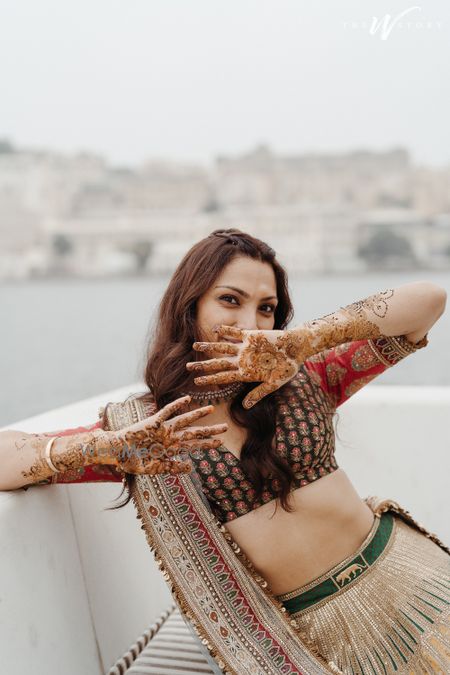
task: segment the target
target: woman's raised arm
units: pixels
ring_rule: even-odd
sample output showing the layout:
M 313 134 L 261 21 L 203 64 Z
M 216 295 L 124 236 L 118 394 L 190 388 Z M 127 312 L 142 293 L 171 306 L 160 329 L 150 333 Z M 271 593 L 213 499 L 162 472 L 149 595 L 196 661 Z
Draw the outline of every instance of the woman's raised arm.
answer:
M 334 312 L 287 330 L 246 330 L 221 324 L 214 329 L 218 339 L 226 338 L 229 342 L 194 342 L 193 349 L 203 352 L 214 351 L 222 354 L 222 358 L 215 358 L 185 363 L 189 371 L 223 371 L 213 374 L 194 378 L 194 383 L 199 385 L 226 384 L 237 381 L 260 382 L 242 401 L 243 407 L 250 408 L 265 396 L 275 391 L 291 379 L 306 360 L 319 352 L 352 341 L 375 339 L 385 336 L 405 336 L 417 349 L 427 344 L 427 332 L 445 311 L 447 295 L 445 289 L 431 282 L 424 281 L 405 284 L 394 289 L 389 289 L 350 304 Z M 235 344 L 230 343 L 229 338 L 234 339 Z

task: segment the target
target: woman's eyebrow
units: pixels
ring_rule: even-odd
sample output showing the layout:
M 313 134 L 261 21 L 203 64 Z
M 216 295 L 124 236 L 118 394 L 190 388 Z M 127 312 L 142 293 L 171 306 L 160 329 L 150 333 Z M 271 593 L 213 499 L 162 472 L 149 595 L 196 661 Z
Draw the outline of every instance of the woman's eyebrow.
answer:
M 235 291 L 243 296 L 243 297 L 248 298 L 250 297 L 249 294 L 242 290 L 233 286 L 215 286 L 215 288 L 228 288 Z M 264 300 L 268 300 L 272 299 L 277 300 L 277 297 L 272 295 L 273 296 L 267 296 L 261 299 Z

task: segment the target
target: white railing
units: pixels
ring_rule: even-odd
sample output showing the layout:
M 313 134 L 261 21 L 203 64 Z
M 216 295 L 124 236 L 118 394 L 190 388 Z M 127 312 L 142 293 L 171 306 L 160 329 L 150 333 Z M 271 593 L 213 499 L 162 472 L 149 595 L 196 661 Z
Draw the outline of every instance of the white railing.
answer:
M 0 492 L 0 657 L 4 671 L 18 675 L 32 672 L 36 675 L 103 675 L 171 602 L 171 597 L 154 561 L 132 504 L 117 511 L 103 511 L 120 492 L 121 483 L 35 486 L 25 491 Z M 362 497 L 372 494 L 394 498 L 417 519 L 447 543 L 450 539 L 448 480 L 450 464 L 450 387 L 413 387 L 372 385 L 365 388 L 339 409 L 338 434 L 336 458 Z M 143 384 L 138 383 L 7 426 L 11 429 L 39 432 L 78 426 L 96 421 L 98 408 L 110 401 L 121 401 L 130 393 L 144 390 Z

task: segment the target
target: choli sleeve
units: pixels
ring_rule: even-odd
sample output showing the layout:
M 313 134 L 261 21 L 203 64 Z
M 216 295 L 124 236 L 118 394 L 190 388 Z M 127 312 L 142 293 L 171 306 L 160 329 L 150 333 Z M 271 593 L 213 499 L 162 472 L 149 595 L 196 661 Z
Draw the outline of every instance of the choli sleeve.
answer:
M 102 464 L 95 464 L 77 469 L 57 473 L 50 477 L 33 485 L 43 485 L 61 483 L 113 482 L 121 482 L 123 478 L 123 474 L 117 470 L 114 466 Z M 101 419 L 95 423 L 90 425 L 48 432 L 43 432 L 43 435 L 61 437 L 90 431 L 103 428 L 103 420 Z M 32 485 L 28 485 L 23 488 L 24 490 Z
M 368 339 L 349 342 L 321 352 L 311 357 L 305 361 L 304 366 L 310 373 L 314 373 L 322 388 L 328 395 L 332 404 L 336 408 L 341 405 L 359 390 L 388 368 L 393 366 L 407 356 L 426 346 L 428 342 L 427 334 L 416 344 L 411 343 L 405 336 L 381 336 L 375 339 Z

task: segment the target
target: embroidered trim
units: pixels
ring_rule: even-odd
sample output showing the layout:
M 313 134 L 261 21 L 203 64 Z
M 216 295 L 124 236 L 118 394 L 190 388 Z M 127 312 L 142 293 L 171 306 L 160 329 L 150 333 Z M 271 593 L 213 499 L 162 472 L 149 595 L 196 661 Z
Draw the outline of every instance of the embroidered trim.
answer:
M 382 336 L 378 338 L 368 340 L 368 344 L 381 362 L 388 367 L 396 364 L 403 358 L 428 345 L 428 334 L 416 344 L 411 343 L 404 335 L 400 336 Z
M 281 601 L 289 600 L 293 598 L 297 595 L 311 589 L 312 588 L 325 580 L 332 577 L 335 572 L 345 566 L 349 563 L 366 548 L 366 547 L 373 538 L 378 530 L 380 519 L 374 515 L 374 520 L 370 529 L 361 545 L 354 552 L 318 577 L 311 581 L 287 593 L 275 596 Z
M 365 575 L 361 574 L 353 580 L 353 583 L 342 587 L 330 596 L 323 599 L 311 606 L 295 612 L 292 616 L 296 617 L 303 616 L 308 613 L 310 613 L 326 604 L 329 599 L 337 597 L 350 588 L 359 580 L 365 577 Z M 396 521 L 394 516 L 393 521 L 393 527 L 388 541 L 385 547 L 381 553 L 368 569 L 366 572 L 374 571 L 378 565 L 389 553 L 398 535 L 398 529 Z

